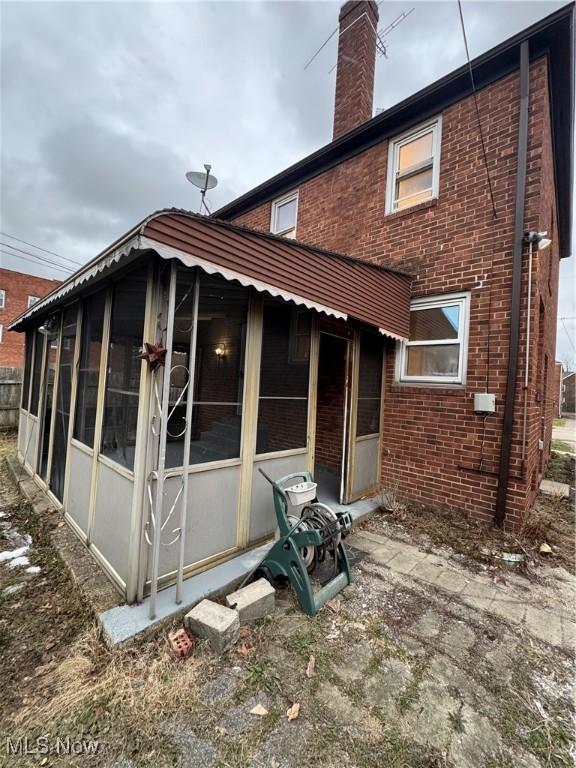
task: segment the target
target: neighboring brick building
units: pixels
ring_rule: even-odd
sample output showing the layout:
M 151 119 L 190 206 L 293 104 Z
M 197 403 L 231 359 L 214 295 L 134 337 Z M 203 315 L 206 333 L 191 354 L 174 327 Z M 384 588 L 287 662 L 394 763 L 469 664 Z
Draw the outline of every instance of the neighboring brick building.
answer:
M 0 366 L 22 367 L 24 360 L 24 336 L 16 332 L 7 330 L 9 323 L 24 311 L 38 299 L 45 296 L 62 282 L 5 269 L 0 267 Z
M 374 2 L 347 2 L 340 12 L 340 32 L 333 143 L 217 211 L 215 215 L 257 229 L 288 233 L 299 240 L 411 273 L 415 345 L 387 346 L 381 480 L 405 496 L 424 503 L 458 508 L 486 521 L 495 519 L 517 527 L 532 504 L 550 452 L 552 416 L 558 397 L 554 371 L 559 259 L 570 255 L 573 87 L 572 4 L 472 62 L 487 162 L 485 168 L 476 110 L 467 66 L 367 122 L 366 103 L 372 104 L 377 8 Z M 529 259 L 524 233 L 545 231 L 553 242 L 546 250 L 532 249 L 531 297 L 527 295 Z M 496 410 L 486 415 L 474 411 L 474 393 L 495 394 Z M 443 334 L 433 327 L 442 311 L 455 327 Z M 517 337 L 517 362 L 513 351 Z

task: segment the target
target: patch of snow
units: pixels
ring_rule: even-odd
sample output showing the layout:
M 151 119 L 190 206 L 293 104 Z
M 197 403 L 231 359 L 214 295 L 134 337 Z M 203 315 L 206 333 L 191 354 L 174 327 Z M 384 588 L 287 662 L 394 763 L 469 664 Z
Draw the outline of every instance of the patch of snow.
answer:
M 7 513 L 2 511 L 0 511 L 0 518 L 3 518 L 7 516 Z
M 3 589 L 3 594 L 6 595 L 12 594 L 17 592 L 26 586 L 25 583 L 16 583 L 18 584 L 11 585 Z
M 29 558 L 26 556 L 20 556 L 12 559 L 8 562 L 9 567 L 12 568 L 23 566 L 29 566 Z
M 3 551 L 5 552 L 0 552 L 0 562 L 5 561 L 10 561 L 14 559 L 20 558 L 29 548 L 29 544 L 25 544 L 25 545 L 13 550 Z
M 35 574 L 40 573 L 41 570 L 39 566 L 30 566 L 26 568 L 26 572 L 28 573 Z

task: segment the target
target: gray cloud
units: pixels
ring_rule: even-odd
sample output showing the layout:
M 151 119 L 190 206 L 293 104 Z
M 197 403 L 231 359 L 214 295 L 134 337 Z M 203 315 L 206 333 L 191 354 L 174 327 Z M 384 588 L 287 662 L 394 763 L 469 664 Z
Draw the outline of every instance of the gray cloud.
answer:
M 328 74 L 336 59 L 336 37 L 304 73 L 303 65 L 337 25 L 339 2 L 53 3 L 19 3 L 3 3 L 2 48 L 2 230 L 78 260 L 88 259 L 154 209 L 173 205 L 196 209 L 199 195 L 184 179 L 184 172 L 210 161 L 220 182 L 209 198 L 215 208 L 328 142 L 331 136 L 335 73 Z M 381 29 L 413 4 L 416 11 L 388 36 L 388 58 L 377 59 L 375 107 L 388 107 L 465 62 L 456 2 L 384 2 L 380 4 Z M 472 55 L 478 54 L 562 5 L 556 2 L 464 2 L 464 12 Z M 562 265 L 561 314 L 573 317 L 574 273 L 571 261 Z M 50 269 L 2 256 L 4 266 L 47 274 Z M 564 334 L 560 336 L 562 354 L 570 349 Z

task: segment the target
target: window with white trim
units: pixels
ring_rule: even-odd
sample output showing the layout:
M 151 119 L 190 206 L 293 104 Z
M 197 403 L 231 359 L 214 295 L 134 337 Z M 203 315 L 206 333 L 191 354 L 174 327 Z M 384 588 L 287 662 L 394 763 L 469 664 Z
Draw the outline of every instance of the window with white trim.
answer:
M 411 305 L 410 318 L 410 336 L 408 341 L 401 344 L 397 358 L 397 379 L 407 382 L 464 384 L 466 367 L 468 339 L 469 293 L 437 297 L 430 297 L 414 300 Z
M 272 203 L 271 226 L 271 232 L 289 238 L 296 238 L 296 230 L 298 203 L 298 190 L 278 199 Z
M 30 295 L 28 297 L 28 308 L 32 307 L 39 299 L 39 297 Z
M 389 147 L 386 213 L 390 213 L 410 207 L 434 198 L 438 197 L 441 135 L 441 116 L 403 134 L 390 142 Z
M 0 343 L 4 342 L 3 341 L 3 326 L 4 325 L 0 324 Z
M 0 309 L 4 309 L 5 308 L 6 298 L 6 293 L 4 289 L 0 289 Z

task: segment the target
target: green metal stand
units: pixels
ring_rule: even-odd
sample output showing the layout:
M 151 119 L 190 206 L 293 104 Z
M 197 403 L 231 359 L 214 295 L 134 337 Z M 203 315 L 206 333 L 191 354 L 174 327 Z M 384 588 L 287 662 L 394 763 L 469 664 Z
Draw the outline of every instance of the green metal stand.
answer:
M 262 473 L 273 486 L 273 498 L 280 536 L 269 551 L 257 570 L 272 582 L 279 580 L 289 580 L 295 590 L 300 606 L 306 614 L 313 616 L 331 599 L 352 582 L 348 558 L 342 540 L 352 525 L 348 513 L 336 513 L 336 523 L 321 530 L 298 530 L 302 525 L 301 518 L 293 525 L 288 518 L 289 502 L 284 489 L 300 481 L 314 481 L 310 472 L 299 472 L 288 475 L 275 482 Z M 338 543 L 333 549 L 335 576 L 318 591 L 314 594 L 309 573 L 300 551 L 309 547 L 328 548 L 337 539 Z

